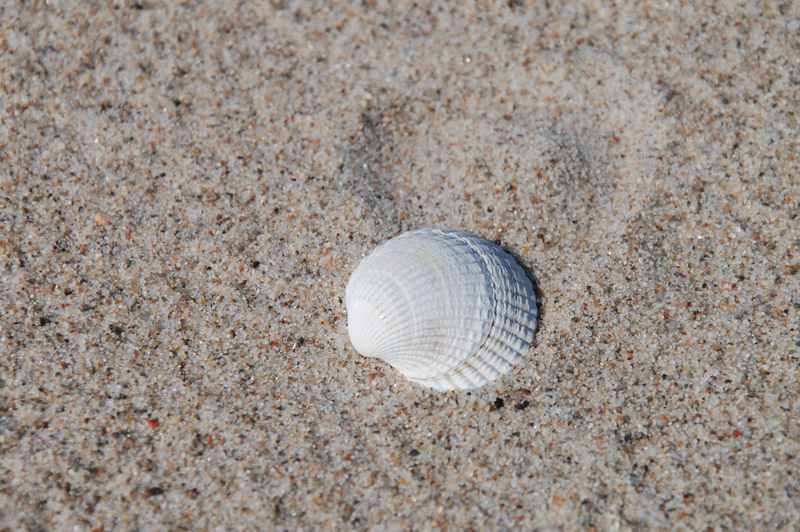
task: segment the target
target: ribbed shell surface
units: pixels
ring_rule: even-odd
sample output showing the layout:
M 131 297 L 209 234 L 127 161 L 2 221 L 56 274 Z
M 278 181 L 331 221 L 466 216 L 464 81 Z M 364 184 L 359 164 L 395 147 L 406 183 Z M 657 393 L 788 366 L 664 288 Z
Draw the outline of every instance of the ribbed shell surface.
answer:
M 532 343 L 537 320 L 536 298 L 531 280 L 513 257 L 496 244 L 465 232 L 440 229 L 423 229 L 405 233 L 380 245 L 360 263 L 350 278 L 346 291 L 349 336 L 357 351 L 366 356 L 383 359 L 413 381 L 438 390 L 478 388 L 507 372 Z

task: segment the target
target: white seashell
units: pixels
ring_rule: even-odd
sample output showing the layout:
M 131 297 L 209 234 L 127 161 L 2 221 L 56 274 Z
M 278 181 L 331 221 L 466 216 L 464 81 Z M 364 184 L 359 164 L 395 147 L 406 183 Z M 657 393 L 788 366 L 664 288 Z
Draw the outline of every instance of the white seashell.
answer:
M 404 233 L 380 245 L 360 263 L 350 278 L 346 292 L 349 337 L 356 350 L 364 355 L 385 360 L 414 382 L 439 390 L 476 388 L 492 381 L 507 372 L 532 343 L 537 322 L 537 304 L 532 282 L 517 261 L 498 245 L 468 233 L 454 230 L 424 229 Z

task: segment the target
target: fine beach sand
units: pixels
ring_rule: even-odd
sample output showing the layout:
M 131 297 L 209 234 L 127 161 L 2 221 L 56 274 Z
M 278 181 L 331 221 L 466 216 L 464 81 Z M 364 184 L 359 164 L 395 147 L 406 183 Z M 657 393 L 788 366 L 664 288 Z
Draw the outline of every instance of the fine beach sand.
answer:
M 0 1 L 0 530 L 403 529 L 792 529 L 800 520 L 800 5 L 795 2 L 601 2 L 512 1 L 489 5 L 365 2 L 90 2 Z M 510 374 L 478 391 L 438 394 L 411 384 L 392 368 L 354 353 L 347 338 L 343 291 L 354 265 L 378 243 L 405 230 L 433 226 L 461 228 L 502 243 L 535 275 L 542 297 L 537 343 Z

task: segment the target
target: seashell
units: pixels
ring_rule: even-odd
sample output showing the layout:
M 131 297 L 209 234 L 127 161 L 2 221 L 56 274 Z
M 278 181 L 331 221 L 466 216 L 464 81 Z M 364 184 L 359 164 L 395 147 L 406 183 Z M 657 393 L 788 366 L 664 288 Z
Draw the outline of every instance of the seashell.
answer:
M 361 261 L 349 280 L 346 290 L 346 301 L 349 337 L 355 349 L 363 355 L 383 359 L 414 382 L 438 390 L 478 388 L 505 374 L 532 344 L 537 321 L 537 302 L 532 281 L 515 259 L 498 245 L 466 232 L 440 229 L 422 229 L 404 233 L 383 243 Z

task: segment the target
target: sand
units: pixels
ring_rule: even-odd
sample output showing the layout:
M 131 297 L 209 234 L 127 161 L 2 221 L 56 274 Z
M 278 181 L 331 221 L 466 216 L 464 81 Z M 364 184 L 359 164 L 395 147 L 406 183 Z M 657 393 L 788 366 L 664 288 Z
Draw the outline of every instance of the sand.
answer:
M 800 4 L 793 2 L 651 2 L 631 3 L 510 1 L 495 5 L 385 3 L 195 2 L 6 2 L 0 3 L 0 530 L 355 529 L 792 529 L 800 518 Z M 462 228 L 499 242 L 518 257 L 536 278 L 543 298 L 536 344 L 511 373 L 479 391 L 436 393 L 411 384 L 389 366 L 356 354 L 347 338 L 343 290 L 354 265 L 379 242 L 408 229 L 431 226 Z

